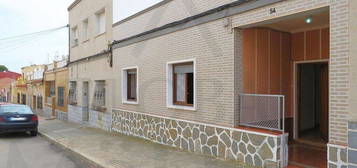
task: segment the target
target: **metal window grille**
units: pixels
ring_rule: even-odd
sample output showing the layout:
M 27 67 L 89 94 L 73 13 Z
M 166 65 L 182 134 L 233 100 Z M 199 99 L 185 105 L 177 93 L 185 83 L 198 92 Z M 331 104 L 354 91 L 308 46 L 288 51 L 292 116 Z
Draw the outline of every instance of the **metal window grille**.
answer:
M 50 81 L 50 91 L 49 95 L 50 97 L 55 96 L 55 84 L 53 80 L 51 83 Z
M 70 83 L 69 96 L 69 102 L 72 106 L 73 105 L 77 104 L 77 86 L 76 82 L 72 82 Z
M 63 107 L 64 105 L 64 89 L 65 91 L 64 87 L 58 87 L 58 96 L 57 105 Z
M 96 81 L 96 85 L 94 93 L 93 102 L 93 104 L 92 104 L 95 110 L 98 107 L 104 107 L 105 105 L 105 82 L 103 81 Z
M 284 131 L 284 95 L 274 95 L 252 94 L 240 94 L 240 112 L 239 125 L 260 128 L 267 129 L 271 130 Z

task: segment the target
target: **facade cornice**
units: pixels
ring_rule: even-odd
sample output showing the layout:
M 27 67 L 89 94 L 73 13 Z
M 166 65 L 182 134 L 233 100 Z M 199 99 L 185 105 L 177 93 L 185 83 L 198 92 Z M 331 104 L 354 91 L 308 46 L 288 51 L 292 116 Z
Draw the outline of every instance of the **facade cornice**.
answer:
M 81 2 L 81 0 L 76 0 L 68 7 L 68 11 L 72 10 L 75 6 Z

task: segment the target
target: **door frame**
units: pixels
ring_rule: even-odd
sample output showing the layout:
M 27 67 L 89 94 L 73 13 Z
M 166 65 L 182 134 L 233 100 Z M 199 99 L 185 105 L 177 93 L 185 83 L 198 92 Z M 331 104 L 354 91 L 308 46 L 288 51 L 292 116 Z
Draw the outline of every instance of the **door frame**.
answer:
M 315 60 L 299 61 L 293 61 L 293 118 L 293 139 L 295 140 L 299 138 L 299 123 L 298 104 L 298 95 L 299 97 L 298 90 L 299 92 L 298 83 L 298 75 L 299 71 L 298 67 L 300 64 L 315 63 L 326 63 L 328 67 L 328 74 L 329 78 L 328 78 L 330 81 L 330 68 L 329 59 L 323 59 L 319 60 Z M 328 84 L 329 86 L 329 82 L 328 80 Z M 327 97 L 330 97 L 330 93 L 329 96 Z M 328 112 L 329 114 L 329 109 Z M 329 140 L 329 135 L 328 138 Z M 329 123 L 328 124 L 329 126 Z

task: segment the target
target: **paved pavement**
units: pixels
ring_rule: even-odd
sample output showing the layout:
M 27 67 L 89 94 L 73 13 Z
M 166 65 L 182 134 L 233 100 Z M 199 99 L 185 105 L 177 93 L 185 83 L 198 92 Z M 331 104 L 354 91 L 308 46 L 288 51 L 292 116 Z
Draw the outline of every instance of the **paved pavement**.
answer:
M 158 144 L 153 143 L 149 141 L 138 138 L 118 134 L 110 133 L 97 129 L 85 127 L 81 125 L 55 120 L 46 120 L 40 119 L 40 131 L 43 136 L 72 152 L 95 163 L 97 167 L 114 168 L 225 168 L 242 167 L 237 162 L 220 160 L 206 156 L 191 153 L 174 148 Z
M 0 134 L 0 168 L 82 168 L 84 166 L 78 166 L 81 164 L 73 161 L 67 156 L 63 150 L 55 146 L 50 144 L 47 140 L 41 137 L 32 137 L 24 133 L 18 133 L 14 134 Z

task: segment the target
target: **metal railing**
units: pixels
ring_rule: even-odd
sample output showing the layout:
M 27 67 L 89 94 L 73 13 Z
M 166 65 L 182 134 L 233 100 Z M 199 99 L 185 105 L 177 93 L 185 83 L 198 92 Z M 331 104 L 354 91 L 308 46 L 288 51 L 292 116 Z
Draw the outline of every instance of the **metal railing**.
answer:
M 276 95 L 254 94 L 240 94 L 240 106 L 239 125 L 260 128 L 267 129 L 271 130 L 284 131 L 284 95 Z

